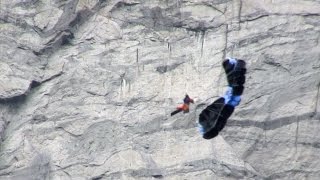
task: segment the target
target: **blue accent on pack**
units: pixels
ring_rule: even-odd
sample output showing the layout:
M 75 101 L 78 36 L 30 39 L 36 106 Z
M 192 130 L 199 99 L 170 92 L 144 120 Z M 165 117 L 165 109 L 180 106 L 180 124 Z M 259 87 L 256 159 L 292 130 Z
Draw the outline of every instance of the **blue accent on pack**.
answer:
M 232 87 L 228 86 L 224 96 L 223 97 L 225 100 L 225 104 L 227 104 L 230 100 L 232 96 L 232 91 L 233 91 Z
M 224 96 L 223 97 L 225 100 L 225 104 L 227 104 L 233 106 L 233 107 L 238 106 L 241 100 L 241 97 L 240 96 L 236 96 L 232 95 L 233 89 L 233 88 L 229 86 L 228 85 L 227 90 Z
M 228 86 L 224 96 L 225 101 L 225 105 L 226 104 L 230 105 L 234 107 L 239 105 L 241 100 L 241 97 L 239 96 L 234 96 L 233 93 L 233 88 L 229 86 Z M 234 69 L 235 68 L 237 64 L 237 60 L 233 58 L 226 58 L 228 59 L 228 63 L 234 65 Z
M 226 58 L 228 59 L 230 64 L 235 65 L 237 64 L 237 60 L 233 58 Z
M 241 97 L 239 96 L 232 96 L 230 100 L 231 101 L 228 101 L 227 105 L 228 104 L 234 107 L 239 105 L 241 100 Z
M 206 132 L 205 131 L 203 127 L 200 123 L 197 123 L 197 127 L 200 134 L 202 135 Z

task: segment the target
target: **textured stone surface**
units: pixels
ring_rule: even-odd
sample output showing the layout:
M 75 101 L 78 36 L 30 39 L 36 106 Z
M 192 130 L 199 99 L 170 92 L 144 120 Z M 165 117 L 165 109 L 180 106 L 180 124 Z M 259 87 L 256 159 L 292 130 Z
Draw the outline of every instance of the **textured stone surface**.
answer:
M 1 0 L 0 5 L 0 160 L 0 179 L 209 179 L 318 179 L 320 175 L 319 155 L 320 85 L 320 2 L 316 0 L 247 1 L 235 0 L 161 0 L 109 0 L 67 0 Z M 228 122 L 227 126 L 218 137 L 209 141 L 201 138 L 194 126 L 201 110 L 224 92 L 226 82 L 221 66 L 222 59 L 229 56 L 238 57 L 246 60 L 248 65 L 247 83 L 242 102 Z M 191 112 L 170 117 L 170 113 L 181 101 L 186 92 L 197 101 L 191 108 Z

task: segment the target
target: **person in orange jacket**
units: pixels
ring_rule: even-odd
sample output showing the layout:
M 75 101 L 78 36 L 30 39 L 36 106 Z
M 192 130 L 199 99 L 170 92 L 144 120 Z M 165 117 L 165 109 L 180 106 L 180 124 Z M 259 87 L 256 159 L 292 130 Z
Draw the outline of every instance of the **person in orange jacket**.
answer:
M 183 100 L 184 103 L 178 106 L 176 110 L 171 113 L 171 117 L 172 116 L 182 111 L 185 113 L 188 113 L 189 111 L 189 109 L 190 103 L 194 103 L 194 100 L 189 97 L 187 93 L 185 97 Z

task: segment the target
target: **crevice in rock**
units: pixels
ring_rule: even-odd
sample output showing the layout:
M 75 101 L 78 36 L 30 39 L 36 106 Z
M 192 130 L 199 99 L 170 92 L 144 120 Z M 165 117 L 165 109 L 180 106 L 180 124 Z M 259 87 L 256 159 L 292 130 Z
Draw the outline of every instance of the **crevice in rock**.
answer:
M 223 26 L 227 24 L 222 24 L 224 23 L 217 25 L 219 26 L 206 26 L 203 22 L 201 25 L 201 23 L 197 26 L 192 26 L 194 27 L 181 25 L 177 26 L 174 25 L 175 28 L 179 28 L 187 30 L 187 31 L 196 32 L 196 33 L 210 30 L 214 29 L 218 29 Z
M 29 94 L 32 89 L 38 87 L 40 84 L 40 82 L 33 80 L 32 80 L 29 85 L 29 86 L 26 91 L 21 94 L 17 95 L 12 97 L 0 98 L 0 104 L 9 104 L 13 105 L 15 104 L 19 104 L 23 103 L 26 99 L 27 95 Z
M 10 121 L 7 121 L 3 116 L 0 121 L 0 145 L 1 143 L 4 139 L 5 131 L 7 126 L 9 125 Z M 0 169 L 1 171 L 1 166 Z
M 299 142 L 301 143 L 297 143 L 304 146 L 310 146 L 317 149 L 320 149 L 320 142 L 315 142 L 311 143 L 307 142 Z
M 314 113 L 312 112 L 308 113 L 302 114 L 301 115 L 289 116 L 279 118 L 268 121 L 259 122 L 251 120 L 237 120 L 229 119 L 227 123 L 227 126 L 237 126 L 245 128 L 246 127 L 254 127 L 259 128 L 263 130 L 272 130 L 283 127 L 284 126 L 292 124 L 297 122 L 297 120 L 302 121 L 310 120 L 312 117 Z M 311 119 L 314 120 L 318 120 L 316 119 Z
M 319 120 L 317 119 L 312 117 L 314 113 L 310 112 L 311 113 L 307 113 L 300 115 L 291 116 L 283 117 L 271 120 L 267 120 L 260 122 L 252 120 L 239 120 L 229 119 L 227 122 L 227 126 L 232 127 L 240 127 L 244 128 L 253 127 L 261 129 L 265 131 L 266 132 L 270 130 L 274 130 L 291 124 L 296 123 L 298 119 L 300 123 L 302 121 Z M 183 129 L 191 129 L 196 127 L 196 123 L 194 122 L 192 123 L 188 122 L 194 120 L 194 116 L 192 113 L 188 118 L 184 118 L 183 121 L 178 119 L 169 127 L 162 126 L 161 122 L 163 122 L 164 117 L 160 117 L 156 118 L 153 120 L 143 124 L 140 124 L 139 127 L 133 126 L 135 127 L 130 127 L 133 131 L 137 133 L 141 136 L 149 136 L 152 134 L 162 131 L 173 131 Z M 141 131 L 137 131 L 137 129 L 141 129 Z
M 259 15 L 255 17 L 249 17 L 246 19 L 244 19 L 242 18 L 239 23 L 243 23 L 257 20 L 265 17 L 269 17 L 271 15 L 267 14 L 263 14 Z
M 59 73 L 52 76 L 42 81 L 39 85 L 50 81 L 54 79 L 59 77 L 59 76 L 63 75 L 63 73 L 65 72 L 61 71 Z
M 0 9 L 0 22 L 5 23 L 9 23 L 14 25 L 15 26 L 19 27 L 23 29 L 33 30 L 38 33 L 39 31 L 41 35 L 41 29 L 36 27 L 29 24 L 28 24 L 26 20 L 23 20 L 27 17 L 30 17 L 34 15 L 35 14 L 23 15 L 23 16 L 16 14 L 10 13 L 9 11 L 3 10 Z M 1 1 L 0 4 L 1 6 Z
M 262 62 L 268 65 L 283 69 L 284 70 L 290 74 L 291 76 L 291 74 L 290 70 L 282 65 L 282 64 L 275 61 L 274 58 L 267 56 L 269 55 L 264 55 L 265 60 Z
M 73 163 L 66 166 L 62 167 L 59 165 L 54 165 L 58 167 L 58 169 L 52 170 L 51 171 L 51 172 L 64 171 L 69 168 L 74 166 L 81 165 L 85 165 L 88 163 L 84 162 L 75 162 L 77 163 Z
M 26 95 L 27 91 L 24 93 L 16 96 L 4 98 L 0 98 L 0 104 L 9 104 L 13 105 L 15 104 L 19 104 L 25 101 L 26 97 Z
M 221 88 L 219 88 L 223 86 L 221 86 L 222 82 L 222 78 L 225 76 L 224 69 L 222 68 L 220 68 L 220 72 L 218 77 L 217 86 L 218 87 L 216 93 L 216 95 L 221 95 Z M 222 55 L 225 57 L 222 57 L 222 62 L 224 60 L 226 55 Z
M 45 47 L 39 50 L 34 50 L 33 53 L 38 56 L 42 55 L 47 54 L 49 55 L 53 53 L 61 46 L 65 45 L 70 44 L 70 42 L 74 37 L 73 33 L 71 31 L 67 30 L 66 30 L 58 33 L 51 39 L 45 44 Z
M 311 33 L 315 30 L 303 30 L 296 32 L 278 32 L 270 33 L 274 31 L 272 30 L 268 31 L 270 32 L 264 32 L 253 36 L 240 39 L 236 42 L 233 42 L 233 45 L 229 47 L 228 46 L 228 51 L 233 51 L 233 49 L 236 45 L 237 48 L 244 48 L 260 42 L 263 41 L 267 41 L 270 39 L 288 37 L 298 36 L 302 36 L 306 34 L 307 33 Z M 311 42 L 309 41 L 311 40 L 299 39 L 294 39 L 293 41 L 285 42 L 275 42 L 269 45 L 263 45 L 255 50 L 258 52 L 270 49 L 270 48 L 279 46 L 293 44 L 301 43 L 303 44 Z M 313 40 L 317 41 L 316 39 Z
M 151 176 L 157 179 L 159 179 L 163 178 L 163 175 L 159 174 L 155 174 L 157 175 L 153 175 Z
M 255 140 L 254 138 L 254 142 L 244 153 L 243 152 L 242 159 L 247 159 L 247 157 L 249 157 L 252 153 L 256 151 L 256 148 L 257 146 L 260 142 L 260 140 L 264 134 L 262 133 L 260 133 L 258 137 L 257 136 Z
M 201 58 L 203 55 L 204 44 L 205 38 L 205 32 L 207 31 L 201 31 Z
M 273 13 L 269 13 L 263 12 L 265 13 L 254 14 L 250 15 L 245 18 L 245 16 L 241 16 L 243 17 L 240 22 L 241 23 L 249 22 L 251 21 L 255 21 L 265 17 L 276 16 L 285 16 L 283 17 L 292 16 L 308 17 L 313 16 L 320 16 L 320 13 L 297 13 L 289 14 Z
M 223 176 L 226 176 L 235 178 L 252 177 L 257 177 L 258 175 L 242 167 L 238 167 L 230 164 L 225 164 L 217 161 L 217 160 L 207 158 L 209 159 L 201 159 L 193 161 L 187 162 L 181 165 L 176 165 L 165 167 L 161 169 L 155 169 L 147 168 L 149 169 L 144 168 L 136 170 L 129 169 L 124 171 L 125 173 L 137 178 L 140 177 L 153 177 L 156 175 L 160 178 L 168 177 L 169 176 L 189 173 L 205 171 L 205 170 L 209 170 L 216 169 L 217 171 L 213 173 Z M 161 174 L 157 174 L 159 173 L 154 174 L 154 172 L 156 172 L 159 171 L 164 172 Z M 114 175 L 109 173 L 108 177 L 112 177 Z M 120 173 L 122 172 L 118 172 L 116 173 Z
M 225 35 L 224 33 L 225 37 L 224 42 L 224 47 L 223 51 L 222 60 L 220 61 L 223 61 L 226 57 L 228 49 L 228 40 L 229 30 L 229 26 L 227 23 L 225 26 Z
M 263 61 L 263 63 L 273 66 L 279 67 L 282 65 L 279 63 L 277 63 L 273 61 L 268 60 L 264 60 L 266 61 Z
M 126 72 L 125 72 L 121 74 L 120 75 L 120 94 L 119 92 L 120 96 L 121 97 L 125 96 L 126 92 L 127 84 L 127 79 L 125 78 L 126 74 Z
M 108 95 L 110 93 L 108 92 L 104 94 L 100 94 L 92 91 L 86 90 L 85 92 L 91 95 L 95 96 L 99 96 L 104 97 Z
M 59 165 L 54 165 L 58 167 L 59 168 L 51 171 L 52 172 L 62 171 L 66 173 L 68 172 L 66 170 L 74 166 L 79 166 L 77 165 L 88 167 L 97 167 L 102 166 L 112 157 L 116 154 L 122 151 L 125 151 L 123 150 L 117 150 L 119 151 L 115 151 L 110 154 L 102 163 L 98 164 L 94 164 L 87 162 L 78 162 L 72 163 L 68 165 L 64 166 L 63 167 Z M 99 175 L 92 178 L 92 179 L 97 178 L 101 178 L 105 177 L 105 175 L 110 171 L 108 170 L 103 173 Z
M 299 118 L 297 118 L 296 121 L 296 125 L 295 140 L 295 153 L 297 153 L 297 147 L 298 149 L 297 143 L 298 145 L 299 130 Z
M 148 103 L 152 102 L 152 100 L 156 97 L 158 96 L 156 95 L 152 95 L 154 96 L 144 97 L 140 97 L 136 98 L 134 97 L 129 100 L 126 105 L 128 107 L 133 106 L 139 103 Z
M 271 33 L 267 32 L 266 33 L 262 33 L 252 36 L 248 38 L 242 39 L 237 42 L 237 46 L 238 48 L 242 48 L 248 46 L 252 44 L 255 44 L 262 40 L 275 36 Z
M 72 179 L 72 176 L 66 171 L 63 170 L 61 171 L 67 175 L 69 179 Z
M 48 37 L 54 34 L 59 33 L 65 31 L 69 29 L 72 22 L 76 19 L 77 19 L 79 14 L 75 14 L 75 11 L 79 0 L 69 0 L 64 6 L 62 15 L 60 16 L 57 22 L 52 29 L 51 29 L 47 31 L 43 32 L 43 37 Z
M 167 44 L 169 54 L 169 58 L 171 58 L 172 48 L 171 44 L 170 43 L 169 41 Z
M 264 93 L 254 95 L 251 99 L 247 100 L 248 101 L 243 104 L 243 105 L 247 105 L 256 100 L 261 98 L 262 97 L 267 96 L 273 93 L 274 92 L 271 92 L 267 94 L 262 94 Z
M 61 127 L 55 127 L 56 130 L 61 130 L 65 132 L 71 136 L 76 138 L 82 136 L 80 135 L 74 134 L 66 130 L 65 128 Z
M 320 171 L 320 170 L 311 171 L 299 169 L 291 169 L 289 170 L 283 171 L 274 173 L 270 175 L 265 178 L 266 180 L 281 179 L 285 179 L 292 176 L 289 175 L 291 174 L 310 174 L 319 173 Z
M 50 163 L 51 159 L 50 156 L 42 153 L 36 152 L 37 155 L 34 157 L 30 165 L 27 165 L 27 167 L 21 168 L 21 167 L 16 169 L 12 172 L 4 173 L 0 174 L 0 180 L 2 176 L 5 179 L 48 179 L 48 178 L 50 175 Z
M 38 51 L 34 51 L 35 54 L 39 56 L 39 55 L 46 54 L 50 54 L 57 50 L 59 46 L 62 46 L 70 44 L 70 42 L 74 37 L 73 33 L 71 31 L 67 30 L 63 31 L 62 31 L 56 34 L 50 41 L 46 43 L 44 48 Z
M 320 13 L 299 13 L 301 14 L 297 13 L 292 15 L 294 16 L 301 16 L 305 17 L 316 16 L 320 16 Z M 291 15 L 292 14 L 285 14 L 287 15 Z
M 239 7 L 238 18 L 239 30 L 241 30 L 240 24 L 241 20 L 242 8 L 243 3 L 242 0 L 239 0 Z
M 240 23 L 241 21 L 241 15 L 242 5 L 242 1 L 240 0 L 234 0 L 232 3 L 232 19 L 230 24 L 230 28 L 231 30 L 240 31 L 241 29 Z M 235 6 L 237 7 L 234 7 Z
M 211 4 L 208 2 L 203 2 L 203 4 L 221 13 L 222 15 L 225 14 L 226 10 L 225 8 L 224 11 L 221 10 L 216 7 L 212 4 Z
M 171 71 L 175 69 L 182 64 L 184 63 L 182 62 L 180 63 L 176 63 L 171 65 L 167 65 L 159 66 L 156 68 L 156 71 L 160 73 L 161 74 Z
M 103 174 L 96 176 L 95 177 L 91 178 L 91 180 L 100 180 L 104 178 L 105 175 L 105 173 Z M 107 173 L 107 172 L 106 172 Z
M 28 95 L 29 94 L 30 94 L 32 90 L 38 87 L 44 83 L 45 83 L 54 79 L 62 75 L 64 73 L 62 72 L 59 73 L 49 78 L 39 82 L 40 81 L 32 80 L 29 85 L 29 86 L 25 92 L 21 94 L 12 97 L 4 98 L 0 98 L 0 104 L 19 104 L 23 103 L 26 99 Z
M 136 58 L 137 70 L 138 74 L 140 71 L 139 58 L 139 50 L 137 47 L 136 52 Z
M 139 19 L 123 19 L 115 17 L 110 17 L 111 19 L 123 22 L 125 27 L 129 24 L 138 25 L 143 26 L 147 28 L 159 29 L 161 30 L 166 29 L 170 31 L 172 30 L 172 28 L 184 29 L 188 31 L 195 32 L 207 31 L 211 29 L 216 29 L 226 24 L 222 23 L 211 25 L 213 24 L 208 22 L 202 21 L 194 21 L 191 25 L 187 23 L 188 19 L 177 19 L 163 15 L 163 9 L 159 7 L 155 7 L 151 9 L 143 9 L 143 11 L 144 17 Z
M 78 28 L 80 26 L 87 20 L 95 14 L 93 13 L 98 11 L 106 5 L 104 0 L 100 0 L 91 10 L 89 9 L 85 9 L 78 11 L 80 12 L 75 13 L 75 9 L 76 5 L 78 2 L 78 0 L 72 0 L 67 3 L 64 8 L 64 11 L 54 28 L 46 32 L 44 32 L 44 36 L 48 37 L 54 34 L 56 34 L 55 36 L 48 41 L 45 45 L 45 47 L 37 51 L 34 51 L 35 54 L 39 56 L 40 55 L 50 55 L 63 46 L 66 45 L 70 44 L 72 39 L 74 38 L 74 33 Z
M 34 115 L 30 123 L 33 124 L 39 124 L 43 122 L 46 122 L 48 119 L 45 115 L 39 114 L 35 115 Z
M 315 100 L 314 112 L 314 116 L 313 117 L 318 113 L 319 108 L 318 105 L 319 107 L 320 97 L 320 81 L 317 86 L 317 92 Z
M 113 6 L 110 11 L 111 12 L 118 8 L 124 7 L 128 7 L 135 6 L 141 3 L 139 2 L 131 2 L 119 1 L 117 2 L 113 5 Z M 103 0 L 105 1 L 107 0 Z

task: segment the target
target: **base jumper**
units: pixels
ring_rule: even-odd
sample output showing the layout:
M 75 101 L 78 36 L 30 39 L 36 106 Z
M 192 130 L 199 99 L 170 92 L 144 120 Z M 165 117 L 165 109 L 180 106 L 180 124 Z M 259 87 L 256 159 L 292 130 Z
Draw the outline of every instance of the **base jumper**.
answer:
M 188 113 L 189 111 L 189 107 L 190 103 L 194 103 L 194 100 L 189 97 L 187 93 L 183 101 L 184 103 L 178 106 L 175 111 L 172 112 L 171 115 L 172 116 L 178 113 L 183 111 L 184 113 Z

